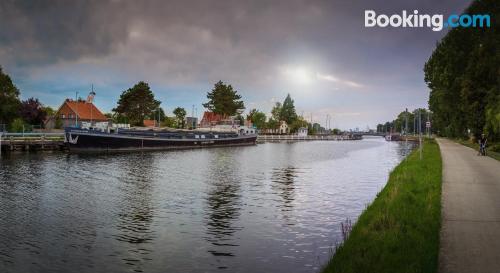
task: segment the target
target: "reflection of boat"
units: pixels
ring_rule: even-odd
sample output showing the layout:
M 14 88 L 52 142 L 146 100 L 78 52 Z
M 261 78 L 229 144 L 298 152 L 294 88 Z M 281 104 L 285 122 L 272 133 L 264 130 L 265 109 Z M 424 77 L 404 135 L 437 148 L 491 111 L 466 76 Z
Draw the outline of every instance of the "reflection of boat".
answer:
M 231 132 L 201 131 L 177 130 L 155 130 L 117 129 L 116 132 L 110 133 L 94 129 L 86 129 L 70 127 L 65 128 L 65 143 L 71 151 L 125 151 L 148 150 L 160 150 L 190 148 L 219 147 L 230 146 L 253 145 L 256 143 L 257 134 L 247 134 L 243 131 L 239 133 Z

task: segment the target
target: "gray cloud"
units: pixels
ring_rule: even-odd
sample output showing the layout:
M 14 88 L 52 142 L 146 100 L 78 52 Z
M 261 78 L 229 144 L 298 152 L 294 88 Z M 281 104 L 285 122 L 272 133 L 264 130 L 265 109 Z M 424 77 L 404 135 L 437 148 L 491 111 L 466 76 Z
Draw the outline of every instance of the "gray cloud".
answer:
M 230 82 L 239 89 L 251 104 L 281 97 L 290 91 L 305 110 L 342 108 L 342 112 L 362 113 L 362 111 L 351 111 L 348 107 L 359 108 L 372 104 L 381 105 L 378 110 L 369 106 L 377 115 L 345 115 L 353 120 L 366 120 L 385 119 L 401 105 L 424 106 L 427 95 L 422 73 L 423 64 L 431 53 L 435 43 L 446 33 L 422 29 L 364 28 L 364 9 L 373 9 L 380 13 L 392 13 L 415 9 L 422 12 L 447 14 L 462 11 L 470 1 L 388 1 L 298 0 L 226 1 L 215 0 L 151 1 L 19 1 L 5 0 L 0 2 L 0 63 L 20 78 L 29 82 L 28 88 L 56 83 L 61 78 L 73 83 L 72 87 L 93 82 L 114 97 L 128 85 L 137 80 L 148 80 L 170 96 L 180 96 L 179 92 L 196 92 L 199 97 L 216 81 L 220 79 Z M 292 77 L 306 77 L 282 72 L 305 69 L 320 81 L 314 84 L 298 84 Z M 260 105 L 267 111 L 271 104 Z

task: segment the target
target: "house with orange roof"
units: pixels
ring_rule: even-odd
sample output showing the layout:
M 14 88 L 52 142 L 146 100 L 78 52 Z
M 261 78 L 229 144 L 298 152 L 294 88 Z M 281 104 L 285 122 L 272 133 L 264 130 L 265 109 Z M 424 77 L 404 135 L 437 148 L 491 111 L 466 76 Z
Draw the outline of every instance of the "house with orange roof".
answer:
M 92 102 L 80 99 L 78 100 L 66 99 L 62 105 L 60 106 L 55 115 L 46 120 L 45 128 L 52 129 L 60 126 L 62 128 L 76 125 L 81 126 L 83 122 L 89 123 L 93 126 L 98 122 L 109 122 L 109 120 Z
M 145 127 L 149 127 L 151 128 L 159 126 L 157 121 L 155 120 L 146 119 L 142 121 L 144 122 L 143 123 Z
M 223 115 L 212 112 L 205 111 L 201 120 L 200 123 L 199 127 L 204 128 L 206 128 L 211 127 L 216 125 L 220 122 L 224 120 L 224 116 Z

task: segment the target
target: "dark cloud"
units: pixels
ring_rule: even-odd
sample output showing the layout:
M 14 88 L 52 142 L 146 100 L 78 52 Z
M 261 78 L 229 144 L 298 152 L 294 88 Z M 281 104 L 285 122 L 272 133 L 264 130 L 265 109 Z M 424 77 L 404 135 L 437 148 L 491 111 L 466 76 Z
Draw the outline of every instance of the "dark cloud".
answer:
M 17 63 L 28 64 L 41 64 L 55 62 L 62 60 L 74 60 L 84 56 L 101 56 L 109 54 L 116 44 L 124 42 L 127 36 L 128 25 L 126 20 L 112 20 L 117 17 L 125 17 L 126 13 L 121 15 L 118 3 L 102 1 L 66 1 L 62 0 L 50 1 L 25 1 L 7 0 L 0 2 L 0 44 L 8 54 L 14 58 Z M 114 13 L 111 17 L 110 11 Z
M 112 90 L 113 96 L 134 81 L 147 80 L 171 96 L 190 98 L 174 90 L 196 93 L 198 97 L 214 82 L 220 79 L 230 82 L 239 89 L 251 104 L 268 111 L 274 97 L 280 98 L 290 91 L 306 111 L 321 109 L 321 114 L 339 108 L 349 118 L 361 120 L 384 119 L 402 105 L 425 106 L 427 91 L 423 82 L 422 68 L 436 43 L 447 31 L 435 32 L 428 29 L 364 28 L 364 10 L 372 9 L 379 13 L 400 13 L 402 9 L 441 14 L 459 13 L 469 4 L 468 0 L 414 1 L 274 0 L 238 1 L 205 0 L 133 1 L 19 1 L 5 0 L 0 2 L 0 63 L 20 78 L 30 83 L 25 85 L 30 88 L 53 85 L 60 77 L 75 85 L 92 82 L 102 89 Z M 298 85 L 290 76 L 303 77 L 301 70 L 323 79 L 314 85 Z M 352 110 L 364 107 L 379 115 L 362 114 Z

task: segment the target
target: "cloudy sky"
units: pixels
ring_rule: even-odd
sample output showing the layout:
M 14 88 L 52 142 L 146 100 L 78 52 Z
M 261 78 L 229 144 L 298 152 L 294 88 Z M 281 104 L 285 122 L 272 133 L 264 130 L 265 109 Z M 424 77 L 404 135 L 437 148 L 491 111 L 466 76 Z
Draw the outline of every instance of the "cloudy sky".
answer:
M 324 1 L 278 0 L 233 1 L 228 0 L 134 1 L 23 1 L 1 0 L 0 5 L 0 64 L 12 77 L 22 94 L 22 98 L 38 97 L 43 103 L 57 108 L 66 97 L 74 97 L 77 90 L 84 98 L 93 84 L 97 94 L 96 105 L 107 113 L 115 106 L 120 93 L 142 80 L 148 82 L 168 114 L 176 106 L 185 107 L 190 115 L 193 104 L 200 116 L 207 93 L 218 79 L 231 84 L 243 95 L 247 109 L 254 108 L 269 112 L 274 102 L 283 100 L 288 92 L 293 96 L 299 114 L 325 125 L 326 114 L 333 117 L 332 125 L 343 129 L 373 127 L 378 123 L 390 119 L 406 108 L 426 107 L 429 92 L 423 80 L 423 66 L 435 47 L 436 42 L 446 34 L 446 30 L 435 32 L 428 28 L 364 28 L 364 10 L 374 10 L 379 13 L 392 14 L 417 9 L 419 13 L 442 14 L 460 13 L 469 5 L 469 0 L 418 1 L 386 0 L 362 1 L 328 0 Z

